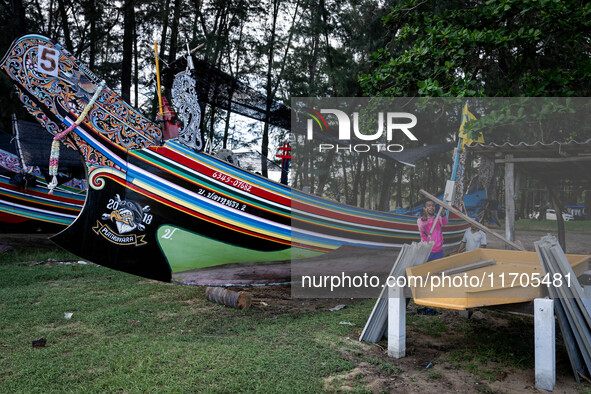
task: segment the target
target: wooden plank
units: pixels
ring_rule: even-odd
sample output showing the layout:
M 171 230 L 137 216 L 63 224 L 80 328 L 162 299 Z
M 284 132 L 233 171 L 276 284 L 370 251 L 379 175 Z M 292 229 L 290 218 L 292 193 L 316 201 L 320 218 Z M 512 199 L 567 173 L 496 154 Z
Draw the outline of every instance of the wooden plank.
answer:
M 421 188 L 420 193 L 426 197 L 442 206 L 463 219 L 472 225 L 506 243 L 516 249 L 522 251 L 526 251 L 523 247 L 507 239 L 492 231 L 485 226 L 469 217 L 461 212 L 450 205 L 440 200 L 436 197 L 425 191 Z
M 495 259 L 489 259 L 491 260 L 486 260 L 473 263 L 458 267 L 455 267 L 441 272 L 438 274 L 449 276 L 459 273 L 465 272 L 476 269 L 489 266 L 497 264 Z

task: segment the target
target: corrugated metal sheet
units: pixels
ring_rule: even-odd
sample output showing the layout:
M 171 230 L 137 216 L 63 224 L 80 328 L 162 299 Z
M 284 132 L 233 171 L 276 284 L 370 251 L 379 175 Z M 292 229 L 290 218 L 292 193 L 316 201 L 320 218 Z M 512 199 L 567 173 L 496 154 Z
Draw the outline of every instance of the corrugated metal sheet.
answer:
M 555 300 L 555 309 L 573 370 L 575 378 L 579 382 L 579 376 L 589 376 L 591 369 L 591 301 L 585 297 L 583 290 L 563 251 L 554 237 L 548 235 L 535 243 L 536 252 L 545 275 L 548 275 L 548 288 L 551 298 Z
M 467 147 L 468 151 L 487 155 L 508 154 L 533 156 L 538 155 L 545 157 L 564 157 L 568 155 L 584 153 L 591 153 L 591 137 L 587 140 L 582 142 L 574 141 L 562 142 L 554 141 L 550 143 L 544 143 L 540 141 L 530 144 L 523 142 L 516 144 L 512 144 L 508 142 L 502 144 L 490 143 L 478 143 L 472 144 Z
M 554 141 L 550 143 L 544 143 L 540 141 L 530 144 L 523 142 L 516 144 L 507 143 L 501 144 L 491 143 L 487 144 L 479 143 L 468 146 L 467 151 L 488 157 L 500 164 L 507 160 L 507 155 L 512 155 L 517 170 L 542 180 L 546 183 L 557 183 L 563 180 L 580 183 L 591 183 L 591 174 L 589 170 L 591 163 L 591 138 L 582 142 L 574 141 L 562 142 Z
M 382 290 L 380 295 L 360 336 L 359 341 L 378 342 L 383 337 L 387 327 L 388 313 L 388 288 L 386 285 Z M 414 242 L 410 245 L 406 244 L 401 249 L 389 275 L 391 278 L 397 278 L 406 274 L 406 268 L 422 264 L 426 262 L 433 247 L 434 243 L 432 241 L 418 243 Z

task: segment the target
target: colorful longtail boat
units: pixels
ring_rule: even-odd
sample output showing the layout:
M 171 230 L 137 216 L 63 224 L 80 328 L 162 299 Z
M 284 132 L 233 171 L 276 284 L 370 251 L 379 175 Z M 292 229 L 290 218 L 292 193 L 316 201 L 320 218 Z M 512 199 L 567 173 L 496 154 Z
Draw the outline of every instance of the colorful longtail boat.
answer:
M 56 189 L 50 194 L 47 184 L 38 169 L 26 173 L 20 165 L 18 156 L 6 151 L 0 150 L 0 222 L 7 223 L 21 223 L 28 220 L 36 220 L 61 225 L 69 225 L 79 214 L 84 204 L 86 192 L 81 189 L 70 186 L 63 185 Z M 14 182 L 18 174 L 23 182 Z
M 198 134 L 180 133 L 178 139 L 164 141 L 160 126 L 143 116 L 107 87 L 100 91 L 92 104 L 92 97 L 99 90 L 100 80 L 57 43 L 39 35 L 27 35 L 16 40 L 2 60 L 0 67 L 15 83 L 20 99 L 26 108 L 50 133 L 55 135 L 72 126 L 74 130 L 61 141 L 66 145 L 80 152 L 86 163 L 88 174 L 88 195 L 82 212 L 70 226 L 52 238 L 58 245 L 81 257 L 107 267 L 162 281 L 170 281 L 196 269 L 240 262 L 265 262 L 317 256 L 346 245 L 371 248 L 395 248 L 420 239 L 415 217 L 367 210 L 343 205 L 301 192 L 242 169 L 201 151 L 202 145 Z M 459 243 L 467 224 L 459 220 L 451 220 L 444 230 L 445 243 Z M 194 92 L 188 75 L 182 75 L 175 80 L 172 90 Z M 199 109 L 192 99 L 176 100 L 174 105 L 187 104 L 176 110 L 181 114 Z M 86 116 L 80 117 L 87 105 L 89 110 Z M 191 128 L 186 120 L 184 131 Z

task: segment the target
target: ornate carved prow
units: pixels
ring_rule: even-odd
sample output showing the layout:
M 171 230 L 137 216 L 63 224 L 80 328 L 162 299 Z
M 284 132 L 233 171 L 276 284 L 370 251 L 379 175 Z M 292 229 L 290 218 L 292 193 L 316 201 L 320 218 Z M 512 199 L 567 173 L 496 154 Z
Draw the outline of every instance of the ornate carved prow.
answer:
M 176 108 L 177 114 L 183 122 L 183 127 L 179 132 L 179 142 L 186 146 L 196 150 L 201 150 L 203 147 L 203 142 L 199 128 L 201 117 L 201 111 L 195 88 L 196 83 L 189 71 L 183 71 L 175 76 L 172 88 L 172 95 L 173 103 Z

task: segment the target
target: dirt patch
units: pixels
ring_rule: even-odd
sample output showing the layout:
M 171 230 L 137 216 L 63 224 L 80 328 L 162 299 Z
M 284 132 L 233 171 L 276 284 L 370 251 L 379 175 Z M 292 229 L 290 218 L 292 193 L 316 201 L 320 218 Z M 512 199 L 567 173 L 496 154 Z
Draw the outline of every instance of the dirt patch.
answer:
M 305 313 L 317 311 L 327 311 L 339 305 L 348 305 L 356 300 L 349 298 L 342 299 L 334 298 L 327 299 L 325 298 L 311 298 L 307 299 L 293 298 L 291 294 L 291 285 L 278 285 L 276 286 L 236 287 L 230 289 L 236 291 L 245 291 L 253 295 L 251 308 L 271 311 L 276 314 L 289 313 Z
M 0 245 L 19 246 L 33 246 L 39 248 L 55 248 L 57 247 L 53 242 L 49 240 L 49 237 L 53 235 L 52 233 L 36 232 L 22 233 L 4 233 L 0 232 Z
M 407 355 L 401 359 L 394 359 L 387 356 L 387 339 L 373 345 L 365 344 L 362 351 L 355 351 L 354 343 L 359 344 L 354 337 L 346 338 L 337 346 L 344 358 L 354 364 L 354 368 L 344 373 L 336 374 L 325 379 L 324 386 L 329 391 L 430 393 L 453 392 L 485 392 L 504 393 L 525 392 L 538 393 L 543 391 L 535 388 L 533 362 L 533 323 L 530 317 L 516 316 L 482 309 L 483 320 L 476 321 L 462 317 L 455 311 L 440 310 L 441 314 L 434 316 L 416 316 L 417 306 L 411 303 L 408 308 L 407 335 Z M 585 383 L 577 384 L 573 377 L 563 345 L 559 343 L 557 356 L 558 362 L 557 382 L 554 393 L 590 392 L 591 384 Z M 441 334 L 429 330 L 439 320 L 448 328 Z M 520 349 L 510 343 L 512 338 L 518 341 L 525 341 L 527 346 Z M 512 361 L 503 361 L 505 356 Z M 507 337 L 506 344 L 502 337 Z

